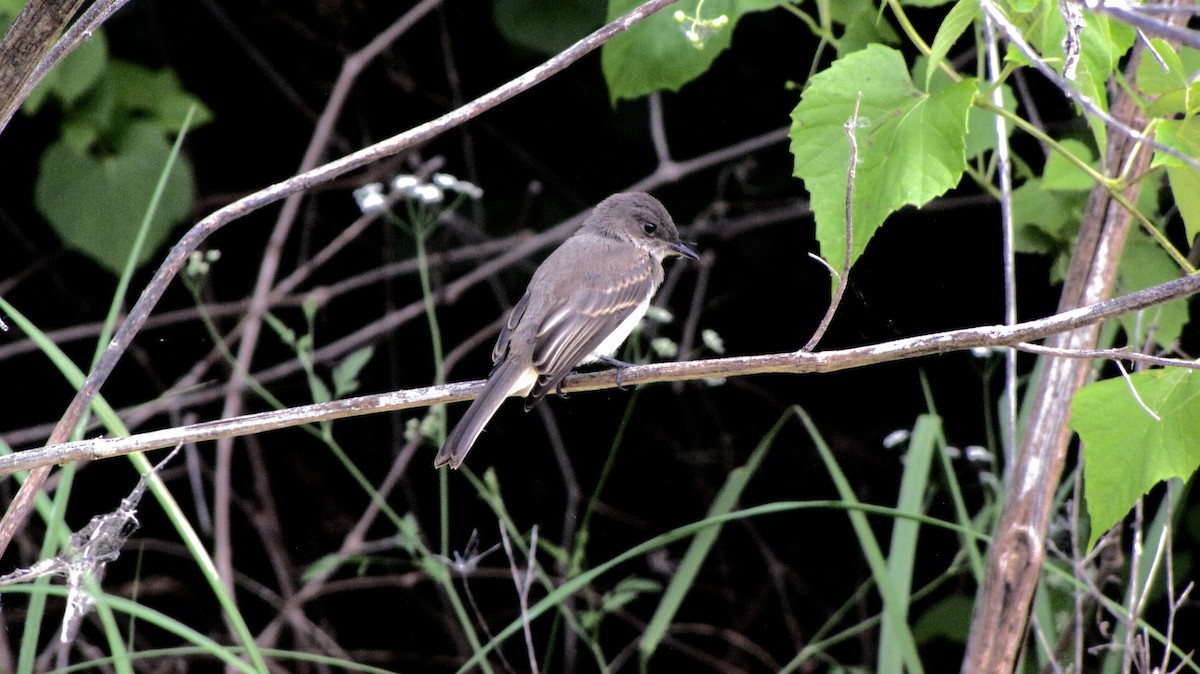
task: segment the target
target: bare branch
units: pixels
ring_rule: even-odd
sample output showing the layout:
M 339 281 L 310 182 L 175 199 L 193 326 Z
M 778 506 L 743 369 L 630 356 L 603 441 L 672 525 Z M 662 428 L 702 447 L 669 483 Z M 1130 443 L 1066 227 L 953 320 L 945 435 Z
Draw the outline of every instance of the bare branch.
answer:
M 0 130 L 1 132 L 25 98 L 20 94 L 34 77 L 35 70 L 51 50 L 58 36 L 84 1 L 82 0 L 59 1 L 55 0 L 35 0 L 26 4 L 10 28 L 0 46 L 0 63 L 5 64 L 0 70 Z
M 985 326 L 911 337 L 884 343 L 822 352 L 796 352 L 629 366 L 621 371 L 623 385 L 763 374 L 795 374 L 833 372 L 886 362 L 982 347 L 1012 346 L 1031 347 L 1023 343 L 1083 326 L 1095 324 L 1118 315 L 1200 292 L 1200 275 L 1193 275 L 1100 303 L 1011 326 Z M 329 420 L 469 400 L 478 394 L 485 383 L 481 380 L 370 395 L 255 414 L 139 434 L 125 438 L 94 439 L 35 448 L 0 457 L 0 475 L 73 461 L 100 459 L 171 446 L 181 442 L 195 442 L 251 434 Z M 616 383 L 614 370 L 572 375 L 563 382 L 564 393 L 615 388 Z

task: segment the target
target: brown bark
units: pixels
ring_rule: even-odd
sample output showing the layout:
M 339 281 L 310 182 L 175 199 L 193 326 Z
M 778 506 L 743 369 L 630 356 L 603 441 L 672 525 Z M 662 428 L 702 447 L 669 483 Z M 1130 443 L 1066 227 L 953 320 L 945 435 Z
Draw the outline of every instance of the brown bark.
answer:
M 25 6 L 0 44 L 0 82 L 0 131 L 23 101 L 20 93 L 25 83 L 32 75 L 37 66 L 53 46 L 84 0 L 33 0 Z

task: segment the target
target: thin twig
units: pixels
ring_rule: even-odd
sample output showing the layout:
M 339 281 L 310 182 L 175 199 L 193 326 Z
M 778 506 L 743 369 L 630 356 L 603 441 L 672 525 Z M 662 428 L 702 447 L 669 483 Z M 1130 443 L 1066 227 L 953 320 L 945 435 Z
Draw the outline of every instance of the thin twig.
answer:
M 1103 0 L 1087 0 L 1085 4 L 1089 10 L 1113 17 L 1136 28 L 1140 31 L 1158 35 L 1177 42 L 1200 49 L 1200 32 L 1142 16 L 1146 12 L 1173 13 L 1177 14 L 1182 13 L 1196 14 L 1198 10 L 1194 7 L 1179 8 L 1175 7 L 1155 8 L 1149 5 L 1136 5 L 1128 2 L 1110 3 Z
M 527 567 L 523 575 L 517 566 L 515 556 L 505 525 L 502 521 L 499 527 L 502 543 L 510 563 L 510 569 L 515 587 L 518 594 L 522 624 L 530 666 L 530 670 L 536 674 L 539 670 L 531 628 L 528 597 L 532 583 L 537 539 L 537 525 L 533 526 L 531 530 L 529 548 L 527 555 Z
M 712 250 L 706 250 L 701 256 L 698 264 L 694 288 L 688 310 L 681 329 L 678 358 L 687 358 L 696 347 L 696 337 L 700 330 L 700 322 L 715 259 L 715 255 Z M 676 384 L 674 390 L 680 392 L 682 384 Z
M 1009 325 L 1017 323 L 1017 313 L 1014 229 L 1012 197 L 1013 188 L 1010 161 L 1007 124 L 1002 116 L 994 115 L 994 131 L 997 143 L 996 154 L 1001 210 L 1004 312 L 1004 322 Z M 1002 448 L 1008 459 L 1004 463 L 1007 478 L 1015 461 L 1011 460 L 1016 450 L 1018 403 L 1017 352 L 1011 348 L 1005 351 L 1005 422 L 1009 443 Z M 1002 80 L 1003 74 L 1000 61 L 998 41 L 992 19 L 988 16 L 984 21 L 989 79 L 995 84 L 992 93 L 992 101 L 997 107 L 1003 108 L 1003 89 L 997 84 Z
M 1026 343 L 1013 345 L 1016 349 L 1031 353 L 1081 359 L 1107 359 L 1127 361 L 1148 365 L 1155 365 L 1165 367 L 1179 367 L 1189 369 L 1200 369 L 1200 362 L 1189 360 L 1152 355 L 1130 350 L 1126 348 L 1100 349 L 1086 349 L 1058 348 Z
M 1126 613 L 1122 621 L 1125 639 L 1123 646 L 1121 674 L 1130 674 L 1134 653 L 1134 638 L 1137 632 L 1141 591 L 1139 584 L 1141 573 L 1141 560 L 1143 552 L 1144 514 L 1144 498 L 1138 498 L 1135 504 L 1131 535 L 1132 540 Z
M 853 202 L 858 156 L 857 130 L 859 126 L 859 112 L 863 93 L 859 91 L 857 97 L 854 112 L 844 124 L 844 130 L 848 137 L 849 153 L 844 208 L 844 256 L 841 273 L 836 275 L 836 286 L 831 302 L 814 333 L 805 345 L 801 348 L 800 352 L 811 352 L 826 332 L 842 300 L 847 285 L 852 264 L 853 244 Z
M 1113 361 L 1127 385 L 1131 393 L 1135 400 L 1142 409 L 1157 422 L 1163 421 L 1160 416 L 1145 404 L 1123 364 L 1118 360 Z
M 1047 664 L 1043 671 L 1048 669 L 1056 674 L 1062 674 L 1062 669 L 1056 659 L 1056 653 L 1047 639 L 1043 628 L 1040 621 L 1035 613 L 1030 619 L 1032 630 L 1036 638 L 1038 644 L 1044 653 Z
M 660 166 L 673 165 L 674 161 L 671 156 L 667 139 L 664 119 L 662 101 L 660 92 L 655 91 L 648 95 L 649 107 L 649 117 L 651 137 L 656 157 Z

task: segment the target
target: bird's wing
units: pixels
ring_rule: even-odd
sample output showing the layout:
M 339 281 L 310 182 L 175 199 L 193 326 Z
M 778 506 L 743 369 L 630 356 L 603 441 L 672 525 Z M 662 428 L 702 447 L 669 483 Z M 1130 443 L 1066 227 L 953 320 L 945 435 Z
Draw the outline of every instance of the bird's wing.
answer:
M 501 329 L 492 353 L 492 361 L 497 366 L 508 352 L 513 332 L 524 315 L 530 300 L 530 293 L 527 291 L 509 313 L 506 323 Z
M 571 293 L 555 293 L 555 298 L 538 327 L 533 363 L 540 376 L 530 393 L 530 401 L 535 401 L 554 389 L 571 370 L 594 355 L 603 341 L 647 300 L 657 285 L 655 260 L 648 255 L 633 253 L 609 257 L 615 268 L 590 277 L 570 279 Z

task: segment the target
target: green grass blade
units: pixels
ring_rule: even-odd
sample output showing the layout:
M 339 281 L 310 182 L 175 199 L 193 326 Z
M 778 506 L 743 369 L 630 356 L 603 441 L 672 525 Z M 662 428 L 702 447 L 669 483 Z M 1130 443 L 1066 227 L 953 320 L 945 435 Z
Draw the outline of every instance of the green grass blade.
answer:
M 142 249 L 166 187 L 168 179 L 181 151 L 183 141 L 192 122 L 197 106 L 193 104 L 189 109 L 161 172 L 146 208 L 132 247 L 121 274 L 101 332 L 98 340 L 93 362 L 97 360 L 110 341 L 133 274 L 137 268 Z
M 967 508 L 966 502 L 949 454 L 946 450 L 946 440 L 939 425 L 935 441 L 941 471 L 954 506 L 956 520 L 962 526 L 968 528 L 976 528 Z M 976 582 L 982 585 L 985 572 L 985 565 L 981 552 L 973 539 L 969 537 L 959 537 L 969 558 L 971 571 Z M 929 414 L 938 416 L 927 378 L 922 371 L 921 383 Z M 990 409 L 990 405 L 985 405 L 985 414 Z
M 183 540 L 193 558 L 201 569 L 237 638 L 251 658 L 258 671 L 267 672 L 266 664 L 232 597 L 225 590 L 211 557 L 180 507 L 157 475 L 152 475 L 148 480 L 149 488 Z M 0 297 L 0 309 L 7 313 L 15 325 L 23 331 L 55 365 L 72 386 L 78 389 L 86 377 L 65 354 L 19 311 Z M 129 434 L 116 413 L 98 393 L 90 403 L 90 409 L 101 419 L 112 435 L 121 436 Z M 152 466 L 142 453 L 135 453 L 128 457 L 140 475 L 150 472 Z
M 649 660 L 657 649 L 685 597 L 690 590 L 720 531 L 721 526 L 714 526 L 698 533 L 693 539 L 651 619 L 645 629 L 639 644 L 639 657 L 642 670 L 646 670 Z M 730 473 L 708 512 L 710 518 L 728 514 L 734 510 L 749 481 L 755 474 L 767 452 L 790 414 L 784 414 L 758 444 L 745 464 Z
M 225 663 L 236 670 L 253 674 L 258 671 L 235 655 L 235 650 L 221 644 L 180 622 L 151 608 L 131 600 L 99 592 L 95 597 L 97 608 L 102 606 L 109 611 L 115 610 L 136 616 L 141 621 L 159 628 L 201 648 L 204 652 Z M 66 596 L 67 592 L 66 588 L 60 587 L 41 588 L 34 585 L 19 585 L 7 586 L 4 592 L 19 593 Z
M 922 513 L 933 458 L 941 428 L 941 418 L 925 414 L 918 417 L 909 441 L 897 505 L 898 511 L 916 514 Z M 901 519 L 894 522 L 887 560 L 888 573 L 897 594 L 896 598 L 905 618 L 910 598 L 920 524 L 913 520 Z M 877 666 L 878 674 L 901 674 L 902 660 L 898 655 L 902 653 L 901 641 L 892 622 L 885 619 L 881 626 L 880 643 Z
M 988 538 L 974 529 L 926 516 L 898 512 L 893 508 L 868 504 L 823 500 L 819 501 L 781 501 L 747 508 L 715 517 L 708 517 L 659 535 L 633 547 L 611 559 L 567 580 L 528 609 L 527 616 L 531 622 L 548 611 L 557 608 L 570 596 L 581 591 L 598 578 L 626 562 L 639 559 L 650 552 L 695 535 L 708 528 L 739 520 L 796 511 L 830 509 L 897 518 L 914 519 L 926 525 L 935 526 L 986 542 Z M 519 617 L 511 622 L 480 648 L 457 671 L 463 674 L 470 671 L 503 642 L 522 631 L 524 619 Z
M 901 603 L 899 592 L 892 582 L 887 566 L 887 562 L 864 514 L 856 510 L 851 510 L 849 516 L 883 601 L 884 613 L 884 624 L 890 623 L 895 635 L 900 657 L 910 674 L 922 674 L 924 670 L 920 662 L 911 630 L 906 618 L 906 606 Z M 829 448 L 805 412 L 797 406 L 796 410 L 820 454 L 841 497 L 847 504 L 858 505 L 853 489 L 838 465 Z

